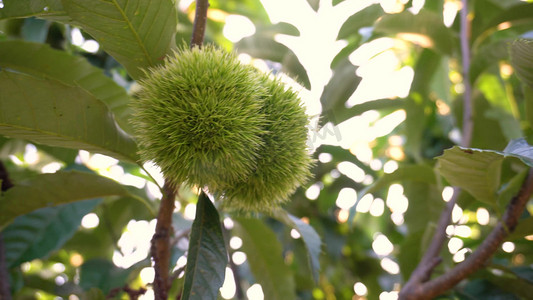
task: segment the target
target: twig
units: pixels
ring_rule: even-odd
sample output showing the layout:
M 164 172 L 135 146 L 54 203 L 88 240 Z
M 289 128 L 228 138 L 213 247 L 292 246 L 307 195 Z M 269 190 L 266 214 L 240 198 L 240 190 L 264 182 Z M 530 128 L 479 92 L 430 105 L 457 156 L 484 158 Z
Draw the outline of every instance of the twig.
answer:
M 0 300 L 12 300 L 11 296 L 9 282 L 9 276 L 7 267 L 5 259 L 5 252 L 2 234 L 0 232 Z M 9 177 L 7 170 L 1 161 L 0 163 L 0 171 L 1 191 L 3 192 L 14 186 Z
M 163 194 L 161 201 L 155 232 L 151 242 L 151 255 L 154 261 L 155 276 L 154 281 L 154 292 L 156 300 L 167 300 L 168 291 L 170 287 L 169 274 L 170 252 L 170 234 L 172 226 L 172 216 L 175 205 L 174 203 L 177 192 L 177 187 L 167 181 L 162 188 Z
M 460 15 L 460 41 L 462 61 L 463 71 L 463 84 L 464 88 L 463 97 L 463 121 L 461 146 L 465 147 L 469 147 L 471 142 L 473 129 L 472 110 L 472 90 L 470 82 L 470 45 L 469 41 L 470 31 L 470 27 L 468 17 L 468 0 L 462 0 L 462 7 Z
M 456 266 L 443 275 L 425 283 L 420 284 L 408 290 L 404 289 L 400 294 L 400 299 L 432 299 L 454 286 L 462 280 L 482 267 L 486 262 L 498 249 L 501 244 L 510 233 L 513 232 L 518 223 L 518 220 L 533 192 L 533 169 L 530 169 L 526 178 L 523 183 L 519 193 L 510 201 L 502 218 L 478 248 L 461 263 Z
M 400 294 L 400 300 L 407 296 L 422 283 L 430 279 L 433 270 L 441 261 L 439 254 L 446 239 L 446 229 L 451 219 L 451 215 L 460 193 L 460 189 L 455 187 L 453 196 L 447 204 L 440 217 L 435 233 L 429 246 L 420 262 L 405 285 Z M 465 147 L 469 147 L 471 143 L 473 129 L 472 112 L 472 89 L 469 78 L 470 74 L 470 46 L 469 41 L 470 29 L 468 17 L 468 0 L 462 0 L 462 7 L 460 15 L 461 20 L 460 33 L 460 42 L 463 67 L 463 83 L 464 87 L 463 100 L 463 121 L 461 146 Z
M 152 240 L 151 254 L 154 261 L 155 276 L 154 281 L 154 292 L 156 300 L 167 300 L 168 291 L 171 283 L 169 276 L 170 248 L 170 233 L 172 221 L 172 213 L 174 209 L 174 202 L 177 192 L 177 187 L 166 180 L 162 189 L 163 195 L 157 220 L 156 230 Z M 196 46 L 201 47 L 204 38 L 207 20 L 207 11 L 209 4 L 209 0 L 196 0 L 196 11 L 191 42 L 191 48 Z
M 196 7 L 195 18 L 193 28 L 193 32 L 191 40 L 191 49 L 196 46 L 201 48 L 204 38 L 207 20 L 207 12 L 209 5 L 209 0 L 196 0 Z

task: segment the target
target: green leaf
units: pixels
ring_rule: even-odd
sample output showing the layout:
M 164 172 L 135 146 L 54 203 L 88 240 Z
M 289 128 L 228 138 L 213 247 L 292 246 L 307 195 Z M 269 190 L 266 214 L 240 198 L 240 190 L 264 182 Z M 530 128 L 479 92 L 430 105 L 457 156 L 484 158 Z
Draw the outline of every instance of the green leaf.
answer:
M 118 124 L 129 133 L 133 132 L 131 126 L 128 122 L 131 111 L 128 105 L 129 101 L 129 97 L 124 89 L 116 84 L 112 79 L 104 75 L 101 69 L 94 67 L 85 59 L 81 57 L 71 55 L 66 52 L 52 49 L 49 45 L 16 40 L 0 42 L 0 67 L 2 67 L 39 77 L 54 79 L 59 81 L 67 85 L 77 85 L 104 102 L 113 113 Z
M 515 229 L 512 233 L 513 234 L 509 235 L 507 239 L 512 241 L 513 240 L 524 238 L 524 237 L 529 235 L 533 235 L 533 217 L 529 217 L 520 221 Z
M 33 18 L 28 18 L 24 20 L 24 24 L 21 29 L 21 34 L 23 39 L 30 41 L 41 43 L 45 42 L 47 37 L 49 28 L 50 26 L 50 22 L 45 20 Z
M 206 194 L 202 192 L 199 197 L 196 209 L 196 215 L 191 230 L 184 285 L 182 295 L 182 299 L 217 299 L 218 292 L 224 281 L 225 273 L 225 268 L 228 262 L 227 253 L 218 212 Z
M 452 185 L 460 187 L 468 192 L 475 198 L 480 201 L 491 205 L 492 206 L 496 204 L 497 197 L 496 192 L 500 184 L 500 175 L 501 167 L 504 156 L 493 151 L 487 151 L 476 149 L 467 149 L 456 146 L 452 148 L 445 150 L 443 155 L 437 158 L 439 163 L 438 168 L 442 176 Z
M 94 209 L 101 199 L 89 200 L 66 204 L 55 207 L 47 207 L 39 209 L 28 214 L 17 217 L 13 222 L 2 231 L 2 235 L 4 240 L 6 264 L 10 268 L 14 267 L 23 262 L 30 261 L 36 258 L 41 258 L 46 256 L 51 252 L 61 247 L 77 231 L 83 217 Z
M 342 106 L 327 112 L 327 121 L 331 122 L 335 125 L 339 124 L 355 116 L 357 116 L 367 111 L 372 110 L 381 110 L 386 109 L 393 110 L 403 108 L 405 104 L 405 100 L 399 99 L 392 100 L 390 99 L 380 99 L 376 100 L 370 101 L 355 105 L 349 108 Z
M 305 69 L 294 53 L 286 46 L 275 41 L 274 36 L 281 33 L 291 35 L 299 34 L 298 30 L 291 25 L 286 23 L 282 23 L 262 28 L 258 28 L 256 33 L 252 36 L 244 38 L 233 46 L 238 53 L 247 53 L 253 57 L 281 63 L 282 64 L 281 71 L 294 78 L 309 90 L 311 88 L 309 78 Z
M 533 289 L 533 283 L 532 283 L 525 279 L 520 277 L 509 269 L 502 266 L 496 266 L 496 270 L 501 271 L 498 273 L 504 273 L 496 275 L 488 270 L 484 270 L 480 271 L 478 276 L 487 280 L 504 291 L 511 293 L 515 296 L 519 296 L 519 299 L 527 299 L 531 298 L 531 292 Z
M 326 112 L 339 107 L 345 108 L 344 104 L 350 97 L 357 88 L 361 80 L 361 78 L 355 74 L 357 68 L 346 58 L 333 72 L 332 78 L 324 88 L 323 92 L 320 98 L 323 110 Z
M 454 48 L 455 39 L 450 29 L 445 26 L 442 21 L 442 17 L 431 11 L 422 9 L 417 15 L 413 15 L 410 11 L 406 11 L 396 14 L 385 15 L 376 23 L 374 31 L 389 34 L 400 35 L 402 39 L 411 41 L 427 48 L 431 48 L 442 54 L 451 55 Z
M 137 161 L 136 145 L 132 138 L 119 129 L 107 107 L 99 100 L 79 87 L 66 85 L 56 80 L 37 78 L 18 73 L 8 72 L 3 69 L 0 73 L 0 134 L 28 140 L 47 145 L 78 149 L 83 149 L 108 155 L 120 159 L 133 162 Z
M 417 165 L 408 165 L 402 166 L 393 172 L 389 174 L 385 174 L 382 176 L 371 185 L 359 193 L 361 195 L 357 198 L 362 198 L 366 194 L 370 193 L 374 193 L 381 190 L 395 182 L 404 181 L 415 181 L 424 183 L 435 184 L 437 183 L 435 171 L 431 166 L 423 164 Z
M 286 225 L 298 231 L 302 237 L 307 251 L 308 260 L 310 268 L 312 271 L 312 276 L 315 282 L 318 283 L 320 266 L 319 258 L 321 250 L 321 241 L 320 237 L 313 228 L 308 224 L 304 222 L 300 219 L 288 213 L 284 210 L 275 210 L 273 217 L 277 219 Z
M 127 190 L 120 184 L 110 179 L 94 174 L 76 171 L 60 171 L 53 174 L 41 174 L 25 181 L 18 183 L 0 196 L 0 229 L 9 223 L 16 217 L 30 212 L 40 208 L 46 207 L 83 200 L 107 196 L 130 196 Z
M 485 31 L 491 28 L 499 25 L 505 22 L 511 22 L 511 24 L 509 25 L 529 23 L 533 21 L 532 17 L 533 13 L 533 3 L 524 3 L 520 5 L 515 5 L 506 10 L 505 10 L 490 20 L 486 26 Z
M 507 205 L 514 196 L 518 194 L 522 186 L 527 174 L 527 169 L 515 175 L 508 183 L 506 183 L 498 193 L 498 209 L 499 207 L 498 213 L 502 213 Z
M 480 75 L 489 67 L 498 63 L 499 61 L 508 59 L 509 55 L 509 40 L 501 40 L 483 46 L 478 50 L 473 53 L 472 63 L 471 64 L 469 78 L 470 76 L 470 82 L 473 84 Z
M 147 259 L 139 262 L 127 269 L 125 269 L 115 266 L 112 261 L 101 259 L 93 259 L 85 262 L 80 268 L 80 281 L 79 285 L 85 290 L 90 290 L 93 288 L 97 288 L 102 290 L 105 295 L 113 288 L 122 287 L 127 283 L 129 278 L 132 278 L 135 273 L 142 268 L 150 266 L 150 261 Z
M 4 7 L 0 9 L 0 19 L 19 18 L 24 18 L 33 16 L 43 18 L 59 21 L 69 21 L 69 18 L 63 8 L 60 0 L 2 0 Z
M 533 168 L 533 147 L 528 144 L 524 137 L 519 139 L 511 140 L 507 146 L 502 153 L 506 156 L 510 156 L 515 157 L 519 159 L 527 165 Z
M 170 0 L 153 1 L 131 0 L 133 1 L 119 0 L 108 1 L 100 0 L 91 1 L 79 0 L 62 0 L 63 7 L 76 25 L 78 25 L 98 41 L 104 50 L 112 56 L 127 69 L 128 73 L 136 80 L 143 76 L 143 69 L 161 64 L 169 51 L 172 39 L 176 31 L 177 21 L 177 15 L 174 2 Z
M 234 226 L 235 234 L 241 238 L 243 242 L 242 249 L 246 253 L 248 262 L 255 278 L 262 287 L 264 293 L 265 299 L 274 300 L 287 300 L 296 299 L 294 281 L 293 277 L 290 270 L 284 262 L 281 245 L 277 239 L 275 234 L 263 223 L 257 219 L 253 219 L 237 218 Z
M 405 196 L 409 199 L 409 205 L 404 217 L 407 228 L 410 233 L 423 232 L 430 230 L 433 232 L 432 224 L 436 223 L 446 203 L 442 199 L 442 194 L 435 184 L 429 184 L 418 181 L 403 182 Z M 421 238 L 421 243 L 423 244 L 426 234 Z
M 510 48 L 511 64 L 516 72 L 518 76 L 529 88 L 533 89 L 533 40 L 520 39 L 513 42 Z
M 358 192 L 358 201 L 363 198 L 366 194 L 378 192 L 396 182 L 413 181 L 432 184 L 436 184 L 436 175 L 434 170 L 431 166 L 420 164 L 418 165 L 408 165 L 402 166 L 390 174 L 385 174 L 380 177 L 371 185 Z M 356 213 L 356 204 L 349 209 L 349 215 L 348 224 L 352 224 Z
M 525 108 L 526 119 L 529 125 L 529 128 L 533 128 L 533 89 L 526 85 L 522 85 L 523 89 L 524 96 Z
M 359 11 L 353 15 L 348 18 L 343 24 L 338 33 L 337 40 L 345 39 L 354 34 L 358 34 L 359 29 L 373 25 L 376 20 L 384 14 L 384 12 L 380 4 L 373 4 Z
M 81 299 L 88 300 L 105 300 L 106 298 L 106 297 L 102 291 L 102 290 L 95 288 L 90 288 L 90 289 L 82 294 Z

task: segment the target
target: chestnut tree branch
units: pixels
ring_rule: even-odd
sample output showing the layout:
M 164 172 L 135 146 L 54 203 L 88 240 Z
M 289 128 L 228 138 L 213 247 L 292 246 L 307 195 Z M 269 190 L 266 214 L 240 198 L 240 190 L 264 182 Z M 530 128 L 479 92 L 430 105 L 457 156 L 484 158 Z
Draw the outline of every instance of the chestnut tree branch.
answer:
M 462 60 L 463 74 L 463 84 L 464 88 L 463 97 L 463 116 L 462 137 L 461 146 L 465 147 L 469 147 L 471 143 L 473 130 L 473 125 L 472 114 L 473 110 L 472 97 L 472 88 L 470 82 L 470 44 L 469 40 L 470 34 L 470 24 L 468 18 L 468 0 L 462 0 L 462 8 L 460 14 L 460 43 Z
M 172 216 L 175 205 L 174 203 L 177 192 L 177 186 L 166 181 L 162 189 L 163 194 L 157 219 L 156 229 L 151 242 L 151 255 L 153 259 L 155 272 L 154 283 L 154 292 L 156 300 L 167 300 L 168 291 L 170 287 L 169 272 L 170 256 L 171 252 L 170 245 L 170 235 L 172 228 Z
M 196 0 L 196 7 L 195 18 L 193 26 L 193 31 L 191 41 L 191 48 L 196 46 L 201 48 L 204 38 L 207 20 L 207 12 L 209 5 L 209 0 Z
M 487 261 L 499 248 L 501 244 L 509 234 L 513 232 L 518 223 L 519 218 L 525 207 L 533 192 L 533 169 L 530 169 L 526 178 L 524 181 L 518 194 L 514 196 L 508 205 L 502 218 L 485 239 L 482 244 L 478 246 L 476 250 L 462 262 L 444 274 L 430 281 L 411 286 L 409 289 L 404 288 L 400 293 L 400 299 L 432 299 L 453 287 L 462 280 L 484 266 Z
M 10 300 L 12 299 L 10 291 L 9 280 L 9 276 L 7 267 L 5 259 L 5 252 L 3 240 L 1 232 L 0 233 L 0 300 Z M 1 161 L 0 164 L 0 171 L 1 191 L 3 192 L 14 186 L 13 185 L 8 174 L 7 170 Z
M 178 188 L 167 180 L 162 188 L 163 194 L 159 211 L 155 233 L 152 239 L 152 245 L 151 254 L 154 261 L 155 276 L 154 281 L 154 292 L 156 300 L 166 300 L 168 295 L 168 291 L 171 285 L 171 278 L 169 275 L 169 268 L 171 249 L 170 233 L 172 228 L 172 214 L 175 207 L 174 203 Z M 207 20 L 207 11 L 209 4 L 209 0 L 196 0 L 196 11 L 191 42 L 191 48 L 196 46 L 201 47 L 204 38 Z
M 407 294 L 422 283 L 430 279 L 432 271 L 441 261 L 439 254 L 446 239 L 446 228 L 450 222 L 453 209 L 460 193 L 460 189 L 456 187 L 452 197 L 441 214 L 437 227 L 430 244 L 423 257 L 402 290 L 401 296 Z M 463 70 L 463 83 L 464 87 L 463 100 L 463 116 L 462 137 L 461 146 L 465 147 L 469 147 L 471 143 L 473 129 L 472 112 L 472 89 L 469 78 L 470 74 L 470 46 L 469 42 L 470 30 L 470 26 L 468 18 L 468 0 L 462 0 L 462 8 L 460 14 L 460 42 Z

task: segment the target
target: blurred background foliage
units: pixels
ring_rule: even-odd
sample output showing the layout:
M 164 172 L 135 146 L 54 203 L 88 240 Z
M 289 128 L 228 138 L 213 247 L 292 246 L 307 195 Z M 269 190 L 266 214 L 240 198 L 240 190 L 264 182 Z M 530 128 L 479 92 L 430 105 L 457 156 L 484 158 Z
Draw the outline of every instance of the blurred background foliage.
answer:
M 266 1 L 252 0 L 210 1 L 206 40 L 239 53 L 242 60 L 279 75 L 299 92 L 312 118 L 309 145 L 317 162 L 311 182 L 297 191 L 285 208 L 293 218 L 257 216 L 258 220 L 244 219 L 222 212 L 231 261 L 219 297 L 226 299 L 394 299 L 425 251 L 441 211 L 453 191 L 435 170 L 438 156 L 461 140 L 463 91 L 466 80 L 473 86 L 474 124 L 472 147 L 502 151 L 513 138 L 533 138 L 531 107 L 533 94 L 525 76 L 523 85 L 514 71 L 521 67 L 527 75 L 533 68 L 533 62 L 518 54 L 512 64 L 509 43 L 518 38 L 533 38 L 533 2 L 514 0 L 474 0 L 469 5 L 471 63 L 470 78 L 462 78 L 463 59 L 460 53 L 458 12 L 463 4 L 457 0 L 393 0 L 373 1 L 351 0 Z M 90 152 L 42 145 L 1 132 L 0 156 L 16 184 L 42 174 L 71 169 L 112 178 L 128 191 L 124 192 L 111 184 L 98 198 L 44 208 L 20 216 L 2 230 L 14 299 L 103 299 L 105 295 L 126 298 L 120 287 L 147 288 L 144 300 L 153 297 L 149 289 L 153 274 L 148 253 L 160 191 L 154 182 L 162 183 L 155 166 L 145 165 L 143 169 L 133 163 Z M 129 133 L 127 98 L 135 92 L 136 84 L 122 64 L 102 49 L 83 24 L 72 22 L 61 6 L 73 1 L 2 1 L 0 7 L 0 69 L 11 68 L 23 41 L 47 45 L 74 58 L 84 58 L 91 66 L 79 61 L 79 67 L 101 69 L 117 93 L 116 107 L 110 107 L 119 125 Z M 486 267 L 441 297 L 445 299 L 530 299 L 533 288 L 533 206 L 529 204 L 519 226 Z M 518 189 L 525 167 L 516 160 L 506 160 L 502 164 L 498 188 L 499 203 L 485 203 L 462 191 L 453 213 L 453 223 L 445 230 L 450 238 L 442 253 L 443 261 L 435 272 L 437 276 L 461 261 L 482 242 L 503 211 L 506 202 Z M 171 267 L 178 271 L 170 293 L 174 297 L 181 291 L 189 232 L 194 216 L 197 189 L 181 188 L 174 218 L 174 240 Z M 192 31 L 195 2 L 182 0 L 174 4 L 178 20 L 172 48 L 189 42 Z M 41 70 L 68 59 L 52 51 L 49 56 L 19 57 L 18 61 L 29 60 Z M 92 87 L 73 80 L 89 92 Z M 308 223 L 320 236 L 318 241 Z

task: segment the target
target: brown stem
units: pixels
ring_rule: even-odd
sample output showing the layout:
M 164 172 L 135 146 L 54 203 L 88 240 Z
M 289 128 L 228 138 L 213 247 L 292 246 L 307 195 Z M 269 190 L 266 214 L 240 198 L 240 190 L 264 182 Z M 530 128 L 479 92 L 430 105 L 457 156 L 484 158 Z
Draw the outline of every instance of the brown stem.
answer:
M 5 259 L 5 252 L 2 234 L 0 232 L 0 300 L 12 300 L 11 296 L 9 282 L 9 276 L 7 267 Z M 0 171 L 1 191 L 3 192 L 14 186 L 9 177 L 7 170 L 1 161 L 0 163 Z
M 441 214 L 435 233 L 430 244 L 423 257 L 400 293 L 400 297 L 410 294 L 413 289 L 417 288 L 420 284 L 429 280 L 434 269 L 441 261 L 439 254 L 446 239 L 446 229 L 451 219 L 452 212 L 460 192 L 460 188 L 454 188 L 454 194 Z M 462 137 L 461 146 L 465 147 L 469 147 L 471 143 L 473 129 L 472 112 L 472 89 L 469 78 L 470 74 L 470 52 L 469 35 L 468 4 L 468 0 L 462 0 L 461 18 L 460 39 L 461 52 L 463 67 L 463 83 L 464 87 L 463 100 L 463 116 Z
M 443 275 L 425 283 L 415 286 L 408 290 L 404 289 L 400 294 L 400 299 L 432 299 L 454 286 L 462 280 L 485 265 L 486 261 L 498 250 L 501 244 L 510 233 L 513 232 L 518 223 L 518 220 L 533 192 L 533 169 L 530 169 L 526 178 L 523 183 L 519 193 L 510 201 L 502 218 L 478 248 L 462 262 Z
M 463 83 L 464 87 L 463 100 L 463 116 L 462 139 L 461 146 L 465 147 L 469 147 L 471 143 L 473 128 L 472 112 L 473 108 L 472 99 L 472 90 L 470 82 L 470 55 L 471 57 L 469 40 L 470 32 L 470 24 L 468 18 L 468 0 L 462 0 L 462 7 L 460 15 L 460 41 L 462 61 L 463 71 Z
M 177 192 L 177 187 L 167 180 L 163 188 L 163 195 L 157 220 L 156 230 L 152 240 L 152 245 L 151 254 L 154 261 L 155 276 L 154 281 L 154 292 L 156 300 L 166 300 L 171 283 L 169 275 L 169 268 L 171 248 L 170 245 L 170 235 L 172 220 L 172 215 L 174 208 L 174 202 Z M 196 0 L 196 11 L 191 42 L 191 48 L 196 46 L 201 47 L 204 38 L 207 20 L 207 11 L 209 4 L 209 0 Z
M 196 46 L 201 48 L 204 38 L 207 20 L 207 12 L 209 5 L 209 0 L 196 0 L 196 10 L 194 23 L 193 28 L 193 32 L 191 40 L 191 49 Z
M 174 203 L 177 192 L 177 186 L 166 181 L 162 189 L 163 194 L 157 219 L 156 229 L 152 241 L 151 254 L 154 261 L 155 276 L 154 281 L 154 292 L 156 300 L 167 300 L 168 291 L 170 287 L 169 272 L 170 256 L 171 252 L 170 245 L 170 235 L 172 227 L 172 216 L 175 205 Z

